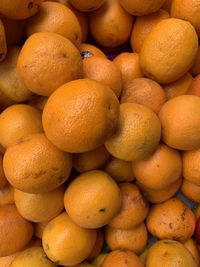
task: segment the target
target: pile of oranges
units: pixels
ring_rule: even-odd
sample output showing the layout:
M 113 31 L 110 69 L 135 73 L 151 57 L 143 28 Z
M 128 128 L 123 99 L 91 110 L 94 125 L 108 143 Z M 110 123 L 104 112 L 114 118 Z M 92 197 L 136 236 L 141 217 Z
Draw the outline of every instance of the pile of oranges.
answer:
M 0 0 L 0 221 L 0 267 L 146 267 L 200 267 L 200 45 L 200 0 L 195 0 Z

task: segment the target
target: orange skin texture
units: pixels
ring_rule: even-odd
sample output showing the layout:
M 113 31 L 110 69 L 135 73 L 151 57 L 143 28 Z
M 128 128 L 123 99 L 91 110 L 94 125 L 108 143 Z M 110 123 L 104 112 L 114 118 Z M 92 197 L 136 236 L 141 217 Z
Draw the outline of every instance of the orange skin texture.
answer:
M 77 153 L 73 155 L 73 169 L 81 173 L 95 169 L 99 168 L 100 167 L 107 161 L 110 156 L 110 155 L 106 149 L 105 146 L 101 146 L 91 151 L 83 153 Z
M 133 175 L 131 162 L 122 160 L 115 158 L 112 157 L 106 164 L 104 167 L 104 169 L 107 173 L 111 175 L 111 177 L 115 179 L 118 182 L 129 182 L 134 180 L 135 179 Z
M 71 41 L 64 37 L 56 33 L 46 32 L 39 32 L 34 34 L 33 34 L 28 38 L 23 46 L 20 54 L 18 59 L 17 68 L 20 78 L 26 87 L 31 91 L 39 95 L 48 96 L 60 86 L 67 82 L 72 81 L 70 80 L 81 78 L 82 74 L 82 61 L 79 50 L 76 47 Z
M 151 207 L 147 217 L 146 224 L 148 231 L 155 236 L 160 239 L 170 239 L 178 241 L 183 242 L 190 238 L 193 235 L 195 227 L 195 217 L 193 212 L 183 202 L 178 199 L 174 197 L 162 203 L 158 204 L 153 204 Z
M 155 25 L 162 20 L 165 19 L 169 18 L 169 13 L 166 11 L 161 9 L 153 13 L 143 16 L 137 17 L 134 24 L 130 39 L 131 45 L 133 51 L 139 53 L 142 47 L 143 43 L 147 36 Z
M 181 95 L 183 96 L 178 96 L 166 102 L 162 107 L 159 113 L 159 117 L 161 122 L 162 128 L 162 140 L 169 146 L 176 149 L 183 150 L 193 150 L 199 148 L 200 144 L 200 98 L 196 96 L 190 95 Z
M 110 252 L 104 261 L 102 267 L 113 267 L 111 266 L 120 267 L 133 267 L 131 266 L 138 267 L 145 267 L 135 253 L 134 253 L 130 251 L 116 250 L 111 252 Z
M 33 228 L 31 223 L 23 218 L 18 212 L 15 206 L 13 205 L 5 205 L 0 207 L 0 242 L 1 240 L 0 247 L 0 257 L 7 256 L 16 252 L 17 252 L 25 247 L 31 239 L 33 234 Z
M 29 135 L 24 138 L 20 139 L 20 141 L 6 150 L 3 161 L 3 165 L 5 174 L 9 182 L 14 185 L 14 187 L 24 192 L 31 193 L 43 193 L 51 191 L 58 187 L 66 181 L 70 173 L 72 164 L 71 159 L 71 155 L 59 150 L 48 140 L 44 134 L 35 134 L 33 135 Z
M 62 150 L 69 152 L 78 153 L 86 152 L 95 149 L 104 143 L 106 139 L 112 135 L 116 127 L 119 114 L 119 103 L 117 97 L 110 88 L 96 81 L 88 79 L 82 79 L 78 80 L 72 81 L 58 88 L 49 98 L 44 109 L 42 118 L 44 130 L 47 136 L 52 143 Z
M 38 10 L 39 6 L 42 2 L 44 0 L 33 0 L 31 3 L 31 5 L 29 0 L 18 0 L 14 2 L 11 0 L 2 0 L 0 4 L 0 13 L 6 17 L 10 19 L 17 20 L 22 20 L 30 17 L 36 14 Z
M 109 226 L 114 227 L 112 228 L 128 229 L 136 226 L 144 221 L 147 216 L 149 210 L 149 206 L 148 203 L 141 193 L 139 189 L 136 185 L 129 183 L 120 183 L 119 186 L 122 196 L 122 204 L 120 212 L 110 221 Z
M 200 149 L 197 149 L 195 150 L 183 152 L 182 156 L 183 164 L 183 175 L 184 177 L 187 181 L 197 185 L 200 186 L 200 177 L 199 179 L 200 169 L 199 161 L 200 155 Z
M 15 144 L 19 139 L 24 137 L 30 134 L 33 134 L 43 132 L 42 121 L 42 117 L 41 112 L 37 109 L 29 105 L 23 104 L 17 104 L 9 107 L 2 112 L 0 116 L 0 135 L 1 143 L 3 147 L 7 148 L 10 146 Z
M 80 227 L 73 222 L 65 211 L 58 216 L 49 222 L 45 228 L 42 238 L 42 242 L 44 250 L 48 257 L 54 262 L 60 265 L 71 266 L 79 263 L 86 259 L 89 255 L 95 243 L 96 239 L 96 230 L 86 229 Z M 74 244 L 74 246 L 71 245 Z M 68 251 L 68 253 L 65 252 Z
M 189 239 L 185 242 L 183 244 L 191 253 L 196 262 L 197 262 L 197 263 L 199 267 L 200 261 L 200 256 L 198 248 L 196 241 L 192 238 Z
M 180 189 L 182 182 L 182 178 L 181 178 L 176 181 L 168 186 L 158 190 L 156 190 L 149 188 L 138 182 L 137 183 L 137 184 L 142 191 L 145 197 L 149 202 L 154 203 L 160 203 L 165 201 L 169 199 L 174 196 L 176 192 Z
M 117 65 L 117 66 L 120 70 L 122 75 L 123 86 L 125 86 L 126 83 L 134 79 L 138 78 L 143 77 L 143 76 L 139 63 L 139 54 L 137 53 L 132 53 L 124 52 L 120 54 L 112 61 Z
M 186 266 L 194 267 L 198 267 L 198 266 L 195 260 L 192 255 L 184 245 L 179 242 L 172 240 L 160 240 L 162 241 L 158 241 L 151 246 L 147 254 L 146 267 L 159 267 L 162 262 L 162 266 L 167 267 L 167 266 L 174 267 L 188 267 Z
M 200 203 L 200 186 L 199 186 L 196 184 L 192 183 L 185 179 L 183 179 L 183 182 L 181 186 L 181 192 L 188 198 L 194 201 L 195 202 Z
M 119 212 L 121 205 L 121 193 L 119 188 L 116 182 L 105 172 L 98 170 L 94 170 L 92 171 L 86 172 L 80 175 L 73 180 L 66 190 L 64 198 L 64 202 L 65 208 L 69 215 L 74 221 L 78 225 L 85 228 L 92 228 L 92 229 L 101 227 L 109 223 L 114 216 Z
M 43 221 L 45 222 L 35 223 L 34 226 L 34 235 L 38 238 L 42 239 L 43 232 L 46 226 L 49 222 L 50 221 Z
M 26 25 L 26 34 L 28 37 L 37 32 L 52 32 L 57 33 L 70 40 L 74 45 L 79 46 L 81 42 L 82 36 L 81 28 L 78 20 L 76 16 L 71 9 L 64 5 L 59 3 L 53 2 L 43 2 L 40 7 L 39 11 L 38 12 L 34 17 L 30 18 L 27 24 Z
M 133 15 L 137 16 L 141 16 L 146 15 L 150 13 L 152 13 L 160 9 L 160 8 L 163 4 L 166 1 L 164 0 L 151 0 L 147 1 L 133 0 L 135 1 L 129 0 L 120 0 L 120 3 L 126 11 Z
M 193 83 L 193 78 L 191 74 L 189 73 L 187 73 L 184 75 L 176 81 L 166 85 L 163 85 L 167 99 L 168 100 L 175 97 L 180 95 L 184 95 L 187 94 L 189 89 Z
M 94 56 L 86 58 L 83 61 L 83 77 L 85 78 L 92 79 L 98 81 L 107 86 L 109 86 L 116 95 L 118 97 L 120 96 L 122 88 L 122 76 L 120 71 L 115 64 L 115 63 L 109 60 L 102 57 L 99 57 Z
M 105 230 L 105 238 L 107 243 L 112 250 L 122 249 L 123 250 L 129 250 L 137 254 L 138 255 L 143 251 L 147 243 L 148 237 L 147 231 L 146 227 L 144 223 L 141 224 L 133 228 L 126 229 L 118 229 L 107 226 Z
M 100 8 L 90 13 L 89 14 L 89 21 L 90 31 L 93 37 L 97 43 L 105 47 L 116 47 L 125 43 L 128 39 L 131 33 L 132 28 L 133 24 L 133 17 L 125 11 L 117 0 L 107 0 Z
M 154 151 L 160 140 L 161 130 L 160 126 L 160 122 L 158 118 L 154 112 L 148 108 L 142 105 L 134 103 L 125 103 L 120 105 L 120 115 L 118 121 L 118 127 L 114 135 L 109 139 L 105 143 L 106 148 L 112 156 L 124 160 L 129 161 L 133 161 L 140 160 L 146 157 Z M 144 134 L 148 132 L 148 136 Z
M 5 188 L 6 184 L 7 184 L 7 180 L 4 173 L 3 166 L 3 157 L 0 153 L 0 190 L 4 188 Z
M 169 186 L 173 183 L 177 181 L 181 176 L 182 166 L 181 156 L 180 156 L 179 152 L 169 147 L 164 144 L 160 144 L 157 148 L 153 154 L 143 160 L 132 163 L 133 172 L 135 177 L 138 182 L 147 187 L 151 189 L 156 190 L 162 189 Z
M 41 222 L 50 220 L 57 216 L 64 208 L 64 204 L 63 200 L 64 196 L 64 192 L 65 188 L 62 186 L 50 192 L 41 194 L 32 194 L 23 192 L 19 190 L 15 189 L 14 196 L 15 200 L 15 204 L 20 214 L 25 218 L 30 221 L 35 222 Z M 49 205 L 49 201 L 51 198 L 51 205 Z
M 199 22 L 200 24 L 200 19 L 198 15 L 200 11 L 200 1 L 198 0 L 174 0 L 172 1 L 171 10 L 171 17 L 177 18 L 189 21 L 195 28 L 197 32 L 198 36 L 200 36 L 200 29 Z
M 165 103 L 166 99 L 165 91 L 163 89 L 159 84 L 154 81 L 150 79 L 144 78 L 137 78 L 133 80 L 128 82 L 127 82 L 123 88 L 120 99 L 120 103 L 137 103 L 145 106 L 149 108 L 156 113 L 158 113 L 163 104 Z
M 145 40 L 143 44 L 142 48 L 140 52 L 140 62 L 141 68 L 144 74 L 148 77 L 162 84 L 167 84 L 176 80 L 183 76 L 192 66 L 197 54 L 198 50 L 198 37 L 194 28 L 189 22 L 178 19 L 173 18 L 169 18 L 161 21 L 154 27 Z

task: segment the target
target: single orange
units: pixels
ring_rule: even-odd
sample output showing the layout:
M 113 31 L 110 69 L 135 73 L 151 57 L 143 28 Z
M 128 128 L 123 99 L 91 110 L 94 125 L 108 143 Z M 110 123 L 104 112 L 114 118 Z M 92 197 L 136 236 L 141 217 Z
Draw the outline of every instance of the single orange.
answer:
M 86 152 L 95 149 L 103 144 L 113 133 L 116 127 L 119 114 L 119 103 L 117 97 L 110 88 L 96 81 L 89 79 L 80 79 L 65 84 L 56 90 L 49 98 L 44 108 L 42 119 L 45 132 L 50 141 L 60 149 L 68 152 L 79 153 Z
M 115 181 L 105 172 L 98 170 L 92 170 L 84 173 L 75 178 L 67 188 L 65 193 L 64 200 L 65 209 L 74 222 L 78 225 L 85 228 L 98 228 L 103 226 L 110 222 L 113 217 L 119 212 L 121 205 L 121 193 L 119 188 Z
M 171 239 L 183 242 L 190 238 L 193 235 L 195 227 L 195 218 L 194 214 L 191 209 L 187 206 L 180 200 L 178 198 L 174 197 L 162 203 L 152 205 L 149 212 L 147 217 L 146 224 L 148 230 L 151 234 L 160 239 Z
M 173 183 L 177 181 L 181 176 L 182 168 L 182 164 L 181 157 L 178 151 L 167 146 L 161 143 L 157 148 L 154 153 L 142 160 L 134 162 L 132 164 L 134 176 L 135 176 L 137 181 L 146 187 L 151 189 L 156 190 L 162 189 L 169 186 Z
M 31 193 L 43 193 L 51 191 L 58 187 L 62 184 L 67 180 L 70 173 L 72 164 L 71 159 L 71 155 L 62 151 L 58 149 L 47 139 L 45 135 L 41 133 L 42 134 L 35 134 L 29 135 L 21 139 L 14 145 L 9 147 L 6 151 L 3 161 L 3 166 L 5 174 L 9 182 L 16 188 L 24 192 Z
M 108 245 L 111 249 L 112 250 L 119 250 L 117 249 L 125 250 L 129 250 L 136 253 L 138 255 L 142 252 L 147 244 L 148 236 L 146 227 L 144 223 L 141 223 L 141 224 L 133 228 L 125 229 L 121 229 L 113 228 L 109 226 L 106 227 L 105 232 L 105 239 Z
M 188 198 L 194 201 L 195 202 L 200 203 L 200 186 L 189 181 L 185 179 L 183 179 L 183 182 L 180 189 L 181 189 L 181 192 Z
M 51 260 L 58 265 L 71 266 L 79 263 L 86 259 L 89 255 L 95 243 L 96 237 L 96 230 L 86 229 L 79 227 L 69 218 L 68 214 L 64 212 L 49 222 L 45 228 L 43 233 L 42 240 L 44 250 L 50 260 Z
M 147 216 L 149 210 L 149 206 L 148 203 L 144 197 L 141 193 L 139 189 L 136 185 L 129 183 L 121 183 L 120 182 L 119 187 L 121 191 L 122 199 L 122 205 L 120 210 L 118 214 L 109 222 L 109 226 L 114 227 L 112 228 L 127 229 L 132 228 L 138 225 L 144 221 Z

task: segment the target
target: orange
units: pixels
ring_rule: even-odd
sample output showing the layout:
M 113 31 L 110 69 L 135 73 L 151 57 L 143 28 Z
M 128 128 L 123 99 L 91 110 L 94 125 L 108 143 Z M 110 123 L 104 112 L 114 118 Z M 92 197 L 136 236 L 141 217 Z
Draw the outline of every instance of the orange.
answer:
M 44 251 L 40 246 L 36 246 L 34 247 L 33 247 L 26 249 L 18 254 L 14 259 L 11 264 L 10 267 L 26 267 L 30 266 L 45 267 L 54 267 L 58 266 L 49 260 L 44 252 Z
M 136 226 L 144 221 L 147 216 L 149 210 L 149 206 L 148 203 L 141 193 L 139 189 L 136 185 L 129 183 L 120 183 L 119 187 L 121 191 L 122 199 L 122 204 L 120 212 L 110 221 L 109 226 L 113 227 L 114 228 L 124 229 L 128 229 Z
M 198 266 L 191 254 L 185 247 L 184 245 L 176 241 L 172 240 L 160 240 L 162 241 L 158 241 L 151 246 L 147 254 L 147 256 L 146 267 L 160 267 L 161 265 L 164 267 L 192 267 L 196 267 Z
M 128 40 L 131 33 L 132 28 L 133 24 L 133 17 L 124 10 L 120 4 L 118 0 L 106 0 L 100 8 L 94 11 L 89 13 L 89 20 L 90 32 L 95 41 L 99 44 L 105 47 L 116 47 L 123 44 Z
M 141 223 L 141 224 L 133 228 L 125 229 L 121 229 L 113 228 L 109 226 L 106 227 L 105 234 L 105 238 L 108 245 L 111 249 L 112 250 L 119 250 L 117 249 L 125 250 L 129 250 L 134 252 L 139 255 L 144 249 L 147 243 L 148 236 L 147 235 L 147 231 L 146 227 L 144 223 Z
M 171 6 L 171 17 L 182 19 L 190 22 L 195 28 L 197 32 L 198 36 L 200 36 L 200 28 L 199 23 L 200 25 L 200 19 L 198 15 L 200 11 L 200 1 L 198 0 L 173 0 Z
M 13 0 L 1 0 L 0 7 L 0 13 L 6 17 L 10 19 L 17 20 L 22 20 L 30 17 L 36 14 L 38 10 L 39 6 L 42 2 L 44 0 L 32 0 L 30 3 L 30 0 L 15 0 L 13 3 Z
M 104 243 L 104 234 L 102 230 L 101 229 L 97 229 L 96 236 L 96 241 L 92 250 L 90 254 L 87 258 L 88 260 L 92 260 L 97 257 L 100 253 L 103 247 Z
M 47 139 L 45 135 L 41 133 L 42 134 L 35 134 L 29 135 L 21 139 L 14 145 L 9 147 L 6 151 L 3 161 L 3 166 L 5 174 L 9 182 L 16 188 L 24 192 L 31 193 L 43 193 L 51 191 L 58 187 L 66 181 L 70 173 L 71 169 L 71 156 L 68 154 L 59 150 Z
M 117 97 L 119 97 L 122 89 L 122 78 L 120 70 L 117 67 L 113 62 L 103 57 L 91 56 L 92 57 L 88 57 L 83 60 L 83 77 L 86 78 L 95 80 L 100 82 L 106 86 L 110 87 Z
M 125 84 L 122 91 L 120 99 L 121 104 L 122 103 L 137 103 L 145 106 L 149 108 L 156 113 L 158 113 L 161 107 L 164 103 L 166 99 L 166 97 L 165 93 L 163 89 L 159 84 L 152 80 L 147 78 L 137 78 L 135 79 L 130 81 Z
M 131 162 L 122 160 L 113 157 L 105 164 L 104 169 L 108 174 L 118 182 L 130 182 L 134 180 L 135 178 L 133 175 Z
M 163 4 L 166 1 L 164 0 L 151 0 L 147 1 L 133 0 L 135 1 L 129 0 L 119 0 L 120 3 L 126 11 L 133 15 L 138 16 L 146 15 L 150 13 L 152 13 L 160 9 L 160 8 Z
M 60 265 L 71 266 L 79 263 L 86 259 L 89 255 L 95 243 L 96 237 L 96 230 L 86 229 L 79 227 L 69 218 L 68 214 L 64 212 L 49 222 L 45 228 L 43 233 L 42 240 L 44 250 L 50 260 L 52 260 L 55 264 Z
M 76 47 L 70 40 L 56 33 L 46 32 L 39 32 L 32 35 L 28 38 L 23 46 L 18 59 L 17 68 L 20 78 L 26 87 L 33 92 L 40 95 L 48 96 L 60 86 L 65 83 L 74 79 L 80 78 L 82 74 L 82 61 L 79 50 Z
M 162 140 L 170 147 L 182 150 L 191 150 L 196 149 L 200 147 L 200 98 L 196 96 L 190 95 L 182 95 L 171 99 L 164 104 L 161 109 L 159 113 L 159 117 L 161 122 L 162 128 Z
M 198 265 L 199 267 L 200 263 L 200 256 L 196 241 L 192 238 L 189 239 L 185 242 L 183 244 L 190 252 L 192 255 L 194 259 Z
M 7 184 L 7 180 L 4 173 L 3 166 L 3 157 L 0 153 L 0 190 L 4 188 L 5 188 L 6 184 Z
M 42 221 L 44 222 L 35 223 L 34 226 L 34 234 L 37 238 L 42 239 L 43 232 L 46 226 L 49 222 L 50 221 Z
M 64 202 L 65 208 L 71 219 L 78 225 L 85 228 L 98 228 L 103 226 L 110 222 L 113 217 L 119 212 L 121 205 L 121 193 L 118 186 L 114 180 L 105 172 L 98 170 L 93 170 L 82 174 L 75 178 L 67 188 L 64 198 Z
M 75 14 L 66 6 L 60 3 L 52 2 L 47 1 L 42 3 L 37 14 L 28 20 L 28 22 L 26 25 L 26 35 L 29 36 L 37 32 L 50 32 L 57 33 L 69 39 L 74 45 L 79 46 L 81 42 L 82 36 L 81 28 L 78 20 Z
M 200 167 L 199 163 L 200 155 L 200 149 L 196 149 L 198 150 L 186 151 L 188 152 L 183 152 L 182 156 L 183 164 L 183 175 L 186 180 L 191 183 L 193 183 L 199 186 L 200 186 L 200 176 L 199 178 L 200 172 Z
M 8 182 L 4 188 L 0 190 L 0 206 L 2 206 L 8 204 L 14 204 L 14 189 Z
M 1 91 L 1 88 L 0 90 L 0 112 L 2 112 L 6 107 L 10 106 L 15 103 L 13 100 L 12 100 Z
M 102 145 L 106 140 L 106 139 L 112 135 L 116 127 L 119 113 L 119 103 L 117 98 L 113 91 L 106 86 L 96 81 L 88 79 L 80 79 L 67 83 L 56 90 L 49 98 L 45 106 L 42 119 L 45 132 L 50 141 L 59 148 L 68 152 L 80 153 L 92 150 Z
M 33 229 L 32 224 L 23 218 L 18 212 L 15 206 L 13 205 L 5 205 L 0 207 L 0 257 L 7 256 L 16 252 L 20 250 L 26 246 L 31 239 L 31 238 L 33 234 Z
M 90 12 L 99 8 L 105 1 L 106 0 L 91 0 L 81 1 L 81 2 L 78 0 L 69 0 L 70 3 L 77 9 L 81 11 L 88 12 Z
M 45 193 L 39 194 L 34 194 L 26 193 L 16 189 L 15 190 L 14 194 L 15 204 L 20 214 L 26 219 L 33 222 L 42 222 L 50 220 L 57 216 L 64 208 L 64 200 L 63 202 L 64 194 L 64 187 L 62 186 L 63 187 L 59 187 L 53 191 Z
M 198 218 L 199 220 L 200 214 L 200 205 L 198 202 L 193 209 L 194 214 L 197 222 Z
M 73 169 L 81 173 L 99 168 L 100 167 L 107 161 L 110 155 L 106 149 L 103 145 L 91 151 L 83 153 L 77 153 L 73 155 Z
M 113 62 L 115 63 L 120 70 L 122 75 L 122 79 L 123 85 L 124 87 L 126 83 L 133 80 L 134 79 L 138 78 L 143 77 L 139 63 L 139 55 L 136 53 L 122 52 L 124 53 L 121 53 L 115 58 Z
M 182 179 L 180 178 L 171 184 L 163 188 L 156 190 L 150 188 L 145 186 L 142 184 L 138 182 L 137 184 L 142 191 L 143 194 L 148 201 L 152 203 L 160 203 L 165 201 L 169 199 L 174 196 L 176 192 L 180 189 L 182 183 Z
M 200 186 L 189 181 L 185 179 L 183 179 L 183 182 L 181 186 L 181 192 L 188 198 L 194 201 L 195 202 L 196 202 L 200 203 Z
M 165 19 L 169 18 L 169 15 L 167 11 L 161 9 L 153 13 L 143 16 L 137 17 L 135 21 L 130 39 L 131 46 L 133 51 L 139 53 L 142 47 L 143 43 L 147 36 L 156 24 L 162 20 Z
M 30 99 L 28 103 L 30 105 L 40 110 L 41 111 L 43 111 L 45 105 L 48 99 L 48 97 L 36 95 L 33 95 Z
M 140 52 L 140 63 L 142 70 L 146 76 L 153 79 L 160 83 L 166 84 L 174 81 L 178 79 L 186 73 L 191 67 L 195 59 L 198 49 L 198 37 L 193 26 L 189 22 L 178 19 L 172 18 L 161 20 L 148 35 L 143 44 L 142 48 Z
M 151 189 L 156 190 L 162 189 L 169 186 L 173 183 L 177 181 L 181 176 L 182 168 L 182 164 L 181 157 L 179 152 L 163 144 L 160 144 L 154 153 L 149 156 L 143 160 L 137 161 L 132 163 L 133 172 L 138 182 L 147 187 Z
M 190 85 L 190 87 L 188 89 L 187 93 L 192 95 L 196 95 L 196 96 L 200 97 L 200 74 L 198 74 L 194 79 Z
M 17 46 L 13 46 L 8 49 L 8 52 L 5 60 L 1 63 L 0 68 L 0 89 L 3 94 L 12 100 L 16 102 L 23 102 L 29 100 L 32 94 L 32 92 L 24 86 L 24 85 L 21 81 L 17 72 L 17 63 L 18 59 L 21 49 L 21 47 Z
M 200 73 L 200 47 L 199 45 L 198 51 L 196 55 L 196 57 L 190 70 L 190 72 L 192 75 L 196 75 Z
M 19 139 L 24 137 L 30 134 L 39 133 L 43 131 L 40 111 L 33 107 L 29 105 L 25 104 L 17 104 L 9 107 L 2 112 L 0 116 L 0 141 L 3 147 L 7 148 L 12 145 L 16 143 Z
M 102 50 L 95 46 L 91 44 L 86 43 L 82 43 L 80 46 L 80 51 L 83 55 L 86 52 L 90 52 L 90 54 L 94 56 L 98 56 L 98 57 L 100 56 L 106 58 L 106 56 L 103 52 Z
M 195 227 L 195 218 L 194 214 L 189 207 L 185 205 L 182 201 L 175 197 L 161 203 L 152 205 L 149 212 L 147 217 L 146 224 L 148 230 L 151 234 L 160 239 L 171 239 L 183 242 L 190 238 L 193 235 Z
M 166 96 L 168 100 L 175 97 L 180 95 L 184 95 L 187 94 L 188 90 L 191 85 L 193 81 L 193 78 L 191 74 L 189 73 L 187 73 L 180 78 L 174 82 L 170 83 L 166 85 L 163 85 L 163 87 L 165 91 Z
M 107 149 L 111 155 L 117 158 L 128 161 L 135 161 L 140 160 L 146 157 L 152 153 L 156 148 L 160 140 L 161 131 L 160 122 L 158 118 L 154 112 L 148 108 L 142 105 L 134 103 L 125 103 L 120 105 L 120 114 L 118 122 L 118 126 L 113 136 L 108 139 L 105 143 Z
M 102 267 L 114 267 L 112 266 L 119 267 L 133 267 L 131 266 L 138 267 L 144 267 L 144 266 L 140 260 L 135 253 L 131 252 L 132 251 L 117 250 L 116 251 L 110 252 L 103 263 Z
M 6 39 L 7 46 L 18 45 L 20 44 L 23 39 L 25 35 L 25 21 L 27 20 L 12 20 L 5 17 L 1 15 L 0 14 L 0 19 L 2 20 L 4 27 L 5 31 Z
M 6 40 L 5 29 L 3 24 L 0 18 L 0 61 L 3 61 L 6 56 L 7 52 L 7 45 Z

